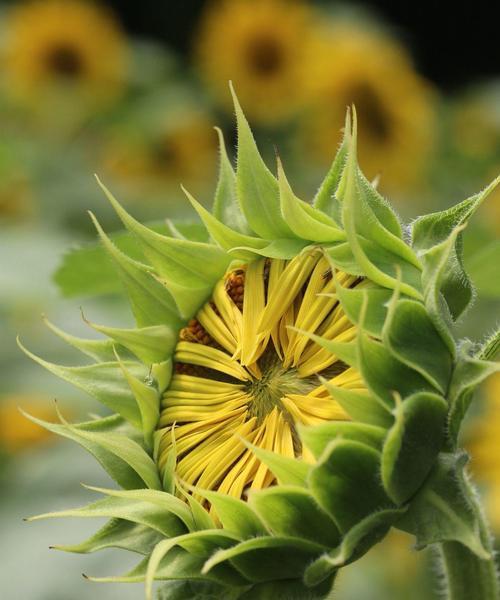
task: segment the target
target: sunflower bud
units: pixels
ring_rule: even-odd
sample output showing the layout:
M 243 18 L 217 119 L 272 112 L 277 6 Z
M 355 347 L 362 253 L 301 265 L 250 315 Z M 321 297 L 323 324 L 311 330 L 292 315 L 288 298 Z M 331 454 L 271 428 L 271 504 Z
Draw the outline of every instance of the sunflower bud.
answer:
M 90 552 L 114 545 L 144 556 L 136 568 L 121 577 L 91 578 L 100 581 L 146 581 L 148 599 L 155 579 L 164 582 L 158 598 L 199 597 L 209 593 L 221 598 L 325 598 L 340 568 L 358 559 L 394 526 L 415 534 L 419 546 L 437 542 L 457 542 L 485 561 L 492 552 L 470 508 L 457 437 L 475 386 L 499 367 L 490 360 L 499 340 L 493 337 L 480 351 L 456 339 L 454 324 L 471 302 L 473 289 L 461 265 L 461 234 L 470 217 L 497 183 L 449 210 L 419 218 L 405 231 L 393 210 L 361 173 L 356 160 L 356 115 L 348 113 L 342 146 L 311 204 L 296 197 L 279 163 L 277 179 L 263 163 L 235 96 L 238 131 L 238 166 L 235 174 L 221 142 L 221 171 L 212 213 L 187 194 L 210 236 L 210 243 L 162 235 L 136 222 L 104 187 L 104 191 L 121 220 L 142 247 L 144 263 L 128 257 L 115 246 L 92 216 L 105 249 L 117 266 L 138 325 L 132 330 L 88 324 L 108 338 L 101 341 L 74 338 L 51 325 L 55 333 L 96 361 L 88 366 L 69 367 L 52 364 L 25 351 L 45 368 L 92 394 L 114 414 L 77 425 L 37 422 L 81 444 L 97 458 L 122 489 L 93 489 L 104 497 L 85 507 L 36 517 L 105 516 L 112 520 L 86 542 L 59 548 L 71 552 Z

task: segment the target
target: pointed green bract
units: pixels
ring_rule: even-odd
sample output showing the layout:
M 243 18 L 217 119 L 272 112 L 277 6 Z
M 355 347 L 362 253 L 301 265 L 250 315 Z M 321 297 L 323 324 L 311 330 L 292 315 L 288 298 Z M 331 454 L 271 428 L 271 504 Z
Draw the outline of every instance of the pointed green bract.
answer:
M 234 92 L 231 87 L 234 102 L 237 122 L 238 136 L 237 172 L 236 176 L 238 197 L 243 212 L 252 230 L 264 239 L 289 238 L 295 237 L 288 225 L 281 215 L 279 197 L 279 187 L 277 181 L 265 164 L 259 153 L 251 131 Z

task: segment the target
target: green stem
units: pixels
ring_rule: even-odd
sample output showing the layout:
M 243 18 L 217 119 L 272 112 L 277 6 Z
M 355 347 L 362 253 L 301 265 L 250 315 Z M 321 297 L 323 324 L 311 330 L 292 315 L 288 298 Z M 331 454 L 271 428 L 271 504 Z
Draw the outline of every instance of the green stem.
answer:
M 444 565 L 448 596 L 448 600 L 469 600 L 473 598 L 483 600 L 498 600 L 500 596 L 498 581 L 495 564 L 493 557 L 487 560 L 481 559 L 465 546 L 457 542 L 446 542 L 441 544 L 441 553 Z

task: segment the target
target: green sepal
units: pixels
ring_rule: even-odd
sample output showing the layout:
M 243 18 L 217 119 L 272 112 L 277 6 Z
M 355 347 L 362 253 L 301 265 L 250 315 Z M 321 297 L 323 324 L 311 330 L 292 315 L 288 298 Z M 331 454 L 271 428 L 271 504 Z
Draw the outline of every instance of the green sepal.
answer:
M 336 356 L 342 361 L 351 366 L 357 369 L 359 365 L 358 362 L 357 346 L 355 341 L 345 342 L 339 342 L 332 340 L 328 340 L 311 332 L 291 326 L 289 328 L 294 331 L 309 338 Z
M 243 234 L 249 233 L 249 227 L 238 203 L 236 184 L 236 176 L 226 151 L 223 134 L 220 128 L 216 127 L 219 143 L 220 163 L 218 181 L 215 193 L 212 211 L 215 219 L 231 229 Z
M 109 548 L 117 548 L 126 550 L 145 555 L 146 556 L 150 554 L 156 544 L 163 538 L 162 534 L 144 525 L 120 519 L 112 518 L 100 529 L 92 536 L 83 542 L 72 545 L 53 545 L 51 548 L 67 552 L 84 554 L 98 551 Z
M 161 508 L 166 513 L 170 513 L 182 522 L 187 530 L 191 532 L 196 531 L 197 527 L 191 510 L 189 506 L 179 498 L 166 492 L 155 489 L 144 489 L 124 490 L 108 489 L 91 486 L 84 486 L 88 489 L 114 498 L 118 498 L 144 504 L 149 504 L 153 506 Z
M 154 579 L 158 581 L 173 581 L 189 579 L 195 582 L 201 582 L 213 580 L 216 582 L 226 582 L 233 587 L 236 583 L 240 588 L 247 582 L 241 578 L 236 571 L 227 566 L 223 567 L 212 575 L 208 576 L 201 576 L 200 572 L 204 561 L 201 557 L 186 551 L 179 547 L 171 549 L 167 556 L 159 563 Z M 101 583 L 139 583 L 145 581 L 149 560 L 146 558 L 133 569 L 124 575 L 111 577 L 87 577 L 90 581 Z M 217 587 L 225 590 L 229 588 L 227 584 L 223 588 Z
M 393 299 L 383 331 L 383 339 L 386 346 L 398 360 L 421 375 L 442 394 L 446 393 L 452 372 L 453 359 L 445 343 L 433 323 L 423 304 L 409 299 Z
M 418 288 L 420 263 L 412 249 L 402 239 L 399 221 L 390 208 L 364 178 L 360 176 L 357 164 L 356 149 L 357 123 L 354 117 L 353 134 L 349 146 L 349 153 L 342 180 L 339 187 L 339 197 L 343 203 L 343 223 L 354 258 L 366 276 L 376 283 L 392 289 L 398 284 L 395 270 L 398 266 L 402 273 L 401 291 L 411 297 L 421 299 L 421 294 Z
M 319 506 L 310 491 L 301 487 L 280 485 L 253 492 L 249 496 L 249 504 L 255 510 L 272 534 L 276 536 L 290 536 L 313 541 L 328 547 L 334 546 L 339 542 L 340 534 L 336 526 L 329 516 Z
M 404 364 L 393 356 L 384 344 L 371 338 L 360 330 L 358 336 L 359 369 L 367 386 L 371 391 L 387 408 L 391 409 L 395 405 L 394 393 L 396 392 L 404 398 L 410 395 L 416 390 L 425 390 L 434 391 L 433 386 L 417 372 Z
M 276 477 L 280 485 L 292 485 L 302 487 L 306 487 L 306 483 L 310 470 L 311 466 L 303 461 L 285 456 L 259 447 L 252 444 L 246 440 L 242 440 L 245 445 L 252 451 L 261 462 L 265 464 Z
M 133 394 L 130 390 L 124 377 L 120 364 L 116 361 L 76 367 L 67 367 L 48 362 L 30 352 L 18 341 L 21 350 L 36 362 L 55 375 L 88 393 L 113 411 L 119 414 L 136 427 L 141 429 L 142 421 L 140 412 Z M 148 374 L 147 368 L 142 364 L 132 361 L 124 361 L 124 364 L 131 374 L 143 380 Z
M 382 452 L 381 474 L 383 483 L 388 495 L 396 504 L 400 505 L 409 500 L 422 484 L 435 463 L 437 456 L 443 445 L 448 407 L 446 401 L 439 395 L 426 392 L 417 392 L 403 402 L 399 402 L 394 410 L 395 422 L 387 435 Z
M 104 340 L 86 339 L 71 335 L 61 329 L 52 323 L 44 316 L 42 316 L 44 323 L 55 335 L 87 356 L 88 356 L 97 362 L 107 362 L 115 360 L 114 351 L 114 344 L 112 340 Z
M 172 513 L 166 511 L 164 507 L 158 506 L 151 503 L 133 499 L 114 497 L 109 496 L 83 507 L 38 515 L 26 520 L 33 521 L 49 518 L 77 517 L 86 518 L 99 518 L 104 517 L 121 519 L 140 524 L 150 528 L 169 538 L 183 533 L 184 528 L 180 520 Z
M 144 327 L 162 324 L 166 324 L 175 329 L 181 326 L 182 322 L 177 310 L 174 300 L 166 288 L 152 276 L 151 269 L 121 252 L 109 239 L 92 213 L 89 213 L 92 219 L 106 250 L 117 266 L 120 278 L 128 294 L 134 316 L 139 327 Z
M 111 433 L 122 432 L 132 439 L 136 432 L 130 432 L 131 427 L 121 416 L 115 415 L 70 426 L 64 423 L 59 424 L 47 422 L 21 411 L 24 416 L 49 431 L 76 442 L 93 455 L 112 479 L 125 489 L 136 489 L 144 486 L 143 480 L 129 464 L 118 456 L 101 445 L 81 435 L 82 430 L 104 435 Z
M 425 251 L 422 255 L 423 270 L 422 279 L 424 294 L 424 302 L 427 310 L 437 330 L 454 358 L 456 354 L 456 348 L 455 341 L 451 332 L 453 324 L 452 314 L 443 294 L 443 287 L 449 268 L 449 262 L 458 237 L 464 226 L 459 226 L 452 231 L 449 237 L 442 242 Z
M 203 574 L 209 573 L 214 567 L 228 562 L 233 566 L 248 580 L 254 583 L 293 578 L 303 571 L 305 565 L 326 549 L 323 545 L 302 539 L 291 537 L 267 537 L 263 536 L 244 541 L 227 549 L 215 552 L 206 562 L 203 568 Z
M 446 541 L 454 541 L 459 542 L 467 547 L 480 558 L 489 559 L 490 555 L 481 538 L 479 522 L 472 505 L 468 499 L 470 493 L 464 472 L 464 467 L 468 459 L 465 453 L 455 455 L 450 453 L 441 453 L 438 458 L 429 476 L 410 504 L 408 511 L 397 523 L 397 527 L 415 536 L 417 540 L 417 548 L 421 549 L 429 545 Z
M 122 370 L 124 377 L 128 384 L 130 389 L 134 396 L 141 415 L 141 427 L 146 445 L 150 450 L 153 445 L 153 434 L 156 428 L 158 422 L 160 409 L 160 398 L 158 390 L 150 384 L 134 376 L 127 368 L 116 353 L 116 358 Z
M 194 314 L 210 295 L 215 284 L 223 275 L 230 261 L 228 254 L 214 244 L 177 239 L 160 234 L 146 227 L 129 215 L 107 189 L 99 182 L 110 202 L 127 229 L 136 235 L 141 244 L 144 255 L 154 268 L 158 276 L 173 297 L 180 314 L 184 318 L 188 318 Z
M 261 248 L 247 246 L 237 247 L 228 252 L 233 256 L 238 257 L 243 252 L 252 254 L 252 258 L 257 258 L 261 256 L 269 258 L 288 260 L 292 259 L 311 243 L 301 239 L 278 239 L 269 243 L 265 246 Z
M 152 379 L 157 388 L 160 393 L 163 393 L 169 384 L 172 376 L 173 366 L 171 357 L 163 362 L 151 364 L 151 369 L 150 376 L 148 376 L 148 380 Z
M 351 117 L 349 109 L 346 114 L 346 117 L 342 141 L 331 166 L 328 172 L 320 186 L 313 200 L 313 206 L 320 211 L 331 216 L 338 225 L 342 224 L 341 205 L 336 196 L 337 191 L 345 165 L 351 132 Z
M 140 328 L 127 329 L 111 327 L 100 325 L 86 321 L 90 326 L 97 331 L 105 335 L 115 342 L 126 348 L 147 366 L 164 361 L 173 353 L 177 339 L 176 331 L 166 325 L 157 325 Z
M 240 600 L 242 591 L 240 588 L 232 588 L 208 581 L 201 581 L 191 578 L 190 579 L 178 581 L 169 581 L 159 588 L 156 595 L 156 600 L 185 600 L 189 597 L 189 600 Z M 255 595 L 253 600 L 256 600 Z
M 309 478 L 309 486 L 319 504 L 333 519 L 341 533 L 345 533 L 352 527 L 375 510 L 385 507 L 389 507 L 391 504 L 383 488 L 380 476 L 380 453 L 373 448 L 357 441 L 337 439 L 330 442 L 317 464 L 312 468 Z
M 456 444 L 461 424 L 464 418 L 472 400 L 474 390 L 482 381 L 500 370 L 500 362 L 495 362 L 481 359 L 471 355 L 469 344 L 465 344 L 460 349 L 450 386 L 449 395 L 450 408 L 448 426 L 450 439 Z M 496 338 L 491 338 L 494 344 Z M 495 342 L 498 343 L 498 337 Z
M 213 240 L 222 248 L 227 251 L 231 251 L 231 255 L 242 260 L 251 260 L 254 255 L 250 250 L 234 250 L 238 248 L 246 247 L 254 249 L 258 249 L 263 248 L 269 245 L 271 241 L 241 233 L 231 228 L 227 225 L 220 221 L 208 211 L 198 202 L 194 198 L 188 191 L 183 188 L 183 190 L 191 204 L 198 214 Z
M 344 241 L 346 237 L 344 231 L 329 217 L 326 214 L 295 196 L 285 175 L 281 161 L 278 159 L 278 175 L 280 202 L 282 215 L 286 222 L 297 237 L 314 242 L 325 243 Z
M 238 536 L 240 540 L 267 534 L 268 532 L 263 522 L 260 518 L 248 503 L 228 495 L 212 491 L 200 489 L 196 488 L 196 493 L 207 499 L 215 510 L 216 514 L 224 529 Z
M 282 216 L 280 208 L 278 182 L 266 166 L 258 150 L 252 133 L 234 91 L 231 87 L 236 115 L 238 135 L 237 160 L 237 171 L 236 175 L 238 199 L 242 210 L 251 229 L 263 239 L 293 238 L 294 235 Z
M 325 252 L 334 268 L 338 269 L 350 274 L 360 276 L 366 276 L 361 266 L 357 263 L 349 243 L 347 242 L 342 242 L 336 244 L 330 245 L 325 248 Z
M 160 578 L 159 570 L 161 567 L 162 561 L 178 546 L 192 554 L 205 559 L 220 548 L 225 548 L 233 546 L 238 540 L 235 536 L 221 529 L 211 529 L 182 535 L 161 541 L 154 549 L 149 559 L 145 576 L 146 594 L 146 599 L 151 600 L 152 596 L 152 587 L 154 579 Z M 206 574 L 202 565 L 198 573 L 199 578 Z M 247 582 L 239 578 L 235 583 L 243 584 Z
M 447 210 L 426 215 L 415 220 L 412 225 L 412 246 L 420 252 L 428 251 L 433 247 L 441 244 L 452 234 L 453 230 L 465 224 L 476 211 L 488 195 L 493 192 L 500 182 L 500 176 L 482 191 Z M 453 248 L 449 255 L 445 271 L 441 281 L 441 291 L 447 302 L 453 320 L 457 319 L 469 305 L 473 298 L 473 287 L 464 269 L 462 255 L 462 235 L 457 235 L 454 241 Z
M 387 432 L 385 428 L 372 425 L 355 422 L 343 421 L 334 421 L 312 426 L 307 426 L 299 425 L 298 429 L 300 438 L 304 445 L 312 452 L 316 459 L 319 459 L 326 449 L 329 443 L 334 439 L 339 438 L 358 441 L 381 451 Z
M 194 526 L 195 530 L 200 531 L 215 528 L 215 524 L 211 516 L 207 510 L 203 506 L 193 495 L 187 494 L 187 501 L 191 510 L 193 516 Z
M 393 291 L 363 283 L 354 288 L 346 288 L 337 284 L 335 292 L 338 296 L 343 309 L 350 321 L 355 324 L 359 324 L 361 317 L 364 304 L 366 301 L 366 310 L 363 322 L 363 329 L 368 333 L 376 337 L 381 337 L 382 331 L 387 315 L 387 308 L 393 294 Z
M 382 540 L 390 528 L 404 513 L 406 509 L 390 509 L 374 512 L 366 517 L 350 529 L 343 538 L 341 543 L 331 551 L 321 556 L 308 566 L 304 575 L 305 584 L 309 586 L 316 586 L 334 573 L 340 568 L 356 560 L 366 553 L 371 547 Z
M 391 427 L 393 421 L 393 417 L 390 411 L 390 407 L 386 406 L 374 397 L 370 392 L 354 390 L 332 385 L 327 380 L 320 379 L 325 386 L 334 400 L 340 404 L 340 405 L 353 420 L 358 422 L 385 428 Z
M 238 600 L 324 600 L 327 598 L 331 598 L 334 576 L 333 576 L 313 588 L 309 588 L 299 579 L 288 579 L 272 581 L 257 584 L 238 597 Z M 232 597 L 217 596 L 217 600 L 232 600 Z

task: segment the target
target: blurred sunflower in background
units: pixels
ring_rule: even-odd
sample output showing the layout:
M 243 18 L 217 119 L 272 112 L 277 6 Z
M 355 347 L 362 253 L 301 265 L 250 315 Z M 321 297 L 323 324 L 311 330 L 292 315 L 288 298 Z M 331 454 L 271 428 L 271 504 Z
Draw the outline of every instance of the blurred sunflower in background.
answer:
M 54 439 L 52 434 L 38 427 L 33 423 L 26 420 L 19 410 L 19 406 L 27 410 L 33 410 L 35 414 L 42 418 L 47 418 L 54 412 L 47 409 L 47 399 L 24 394 L 14 394 L 0 397 L 0 451 L 8 455 L 16 454 Z
M 5 89 L 12 100 L 27 107 L 44 118 L 49 118 L 49 113 L 53 115 L 49 120 L 73 117 L 107 107 L 120 96 L 123 90 L 127 71 L 127 41 L 117 22 L 108 10 L 94 2 L 82 0 L 31 0 L 13 6 L 8 12 L 5 24 L 6 38 L 4 52 Z
M 332 150 L 340 140 L 346 106 L 355 104 L 360 123 L 360 164 L 369 178 L 381 175 L 381 187 L 394 193 L 407 191 L 417 184 L 422 173 L 432 154 L 434 143 L 435 119 L 434 94 L 429 84 L 417 74 L 404 48 L 381 31 L 338 22 L 326 27 L 318 35 L 313 50 L 314 60 L 310 61 L 311 70 L 307 83 L 312 89 L 315 99 L 301 124 L 299 134 L 299 147 L 310 149 L 310 159 L 315 162 L 327 163 L 331 160 Z
M 121 123 L 109 133 L 102 158 L 102 166 L 105 173 L 115 180 L 118 185 L 123 184 L 125 188 L 132 188 L 133 195 L 147 194 L 149 200 L 159 196 L 164 200 L 163 192 L 174 189 L 178 192 L 180 182 L 200 190 L 213 175 L 216 168 L 216 135 L 213 127 L 214 119 L 200 103 L 195 103 L 182 91 L 176 91 L 172 89 L 165 94 L 160 93 L 142 102 L 130 116 L 128 128 Z
M 268 125 L 279 123 L 293 116 L 303 107 L 306 101 L 306 90 L 302 84 L 306 75 L 308 48 L 314 29 L 315 12 L 303 2 L 296 0 L 216 0 L 209 3 L 201 22 L 194 43 L 194 61 L 201 77 L 212 94 L 229 111 L 233 110 L 227 99 L 227 81 L 233 79 L 237 85 L 238 93 L 253 122 Z
M 500 463 L 498 459 L 498 453 L 500 434 L 500 374 L 496 374 L 489 379 L 484 386 L 485 397 L 484 413 L 477 417 L 476 423 L 471 425 L 467 447 L 473 457 L 471 467 L 475 477 L 485 485 L 485 504 L 487 513 L 492 526 L 496 534 L 500 535 Z

